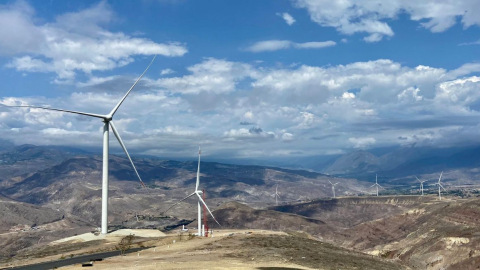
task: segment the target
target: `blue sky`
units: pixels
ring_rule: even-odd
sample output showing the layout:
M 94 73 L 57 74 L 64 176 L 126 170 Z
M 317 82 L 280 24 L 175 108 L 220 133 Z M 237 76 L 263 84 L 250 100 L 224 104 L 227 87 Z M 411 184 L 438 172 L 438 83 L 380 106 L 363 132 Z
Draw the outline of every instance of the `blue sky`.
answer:
M 264 158 L 271 156 L 303 156 L 341 153 L 352 150 L 395 145 L 422 145 L 439 147 L 479 143 L 477 121 L 480 109 L 479 55 L 480 41 L 480 6 L 473 0 L 462 0 L 453 2 L 388 0 L 367 2 L 352 0 L 340 2 L 323 0 L 253 1 L 142 0 L 137 1 L 5 1 L 0 6 L 0 24 L 8 26 L 0 30 L 0 77 L 4 83 L 0 87 L 0 103 L 6 105 L 43 105 L 105 114 L 129 87 L 155 54 L 159 55 L 144 79 L 121 108 L 118 122 L 131 152 L 165 156 L 188 156 L 195 145 L 202 144 L 207 155 L 223 157 Z M 0 136 L 19 144 L 74 144 L 80 147 L 95 147 L 101 135 L 97 121 L 74 116 L 36 110 L 0 108 Z

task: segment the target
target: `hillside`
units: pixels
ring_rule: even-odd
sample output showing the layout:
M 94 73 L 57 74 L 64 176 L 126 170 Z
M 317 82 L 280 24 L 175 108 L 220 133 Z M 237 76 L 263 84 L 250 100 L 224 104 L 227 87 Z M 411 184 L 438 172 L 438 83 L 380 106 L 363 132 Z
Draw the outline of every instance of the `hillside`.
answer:
M 457 200 L 447 199 L 441 202 L 430 196 L 405 196 L 395 197 L 345 198 L 284 206 L 274 207 L 269 210 L 255 210 L 244 205 L 228 204 L 213 213 L 222 221 L 222 225 L 226 227 L 265 229 L 278 228 L 284 231 L 306 231 L 318 238 L 333 244 L 386 258 L 399 260 L 414 269 L 475 269 L 480 255 L 477 250 L 480 243 L 477 229 L 480 224 L 480 199 Z
M 0 197 L 0 233 L 3 233 L 12 229 L 17 228 L 24 228 L 29 229 L 34 225 L 38 226 L 60 220 L 62 219 L 63 213 L 58 211 L 53 210 L 49 208 L 37 206 L 31 204 L 14 201 L 4 197 Z
M 201 169 L 201 188 L 206 190 L 212 207 L 228 201 L 237 201 L 259 206 L 268 206 L 274 203 L 273 193 L 277 185 L 281 196 L 281 203 L 309 200 L 315 198 L 332 196 L 328 180 L 342 182 L 337 191 L 338 195 L 356 194 L 365 190 L 368 184 L 352 179 L 335 178 L 317 173 L 258 166 L 247 166 L 202 162 Z M 119 225 L 123 222 L 132 218 L 136 212 L 143 215 L 158 216 L 170 205 L 193 191 L 197 166 L 196 162 L 182 162 L 143 158 L 134 159 L 139 172 L 148 188 L 142 189 L 127 159 L 111 155 L 110 162 L 110 214 L 113 224 Z M 58 164 L 16 180 L 6 180 L 0 192 L 16 200 L 64 211 L 68 215 L 76 216 L 94 225 L 100 219 L 101 175 L 101 158 L 96 156 L 78 156 L 69 158 Z M 168 214 L 183 219 L 193 219 L 195 209 L 188 201 L 173 209 Z

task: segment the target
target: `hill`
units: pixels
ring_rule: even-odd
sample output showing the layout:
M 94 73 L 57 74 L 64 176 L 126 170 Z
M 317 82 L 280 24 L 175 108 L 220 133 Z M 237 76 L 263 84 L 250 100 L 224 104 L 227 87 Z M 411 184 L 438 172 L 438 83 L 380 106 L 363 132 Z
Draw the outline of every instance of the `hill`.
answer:
M 304 231 L 310 233 L 315 237 L 336 245 L 382 257 L 401 261 L 413 269 L 477 269 L 480 253 L 476 250 L 480 243 L 477 229 L 480 224 L 480 199 L 447 199 L 440 201 L 433 197 L 427 196 L 402 196 L 395 197 L 340 198 L 333 200 L 324 200 L 285 206 L 272 207 L 271 210 L 256 210 L 243 205 L 229 204 L 214 212 L 224 227 L 250 228 L 261 229 L 280 228 L 284 231 Z

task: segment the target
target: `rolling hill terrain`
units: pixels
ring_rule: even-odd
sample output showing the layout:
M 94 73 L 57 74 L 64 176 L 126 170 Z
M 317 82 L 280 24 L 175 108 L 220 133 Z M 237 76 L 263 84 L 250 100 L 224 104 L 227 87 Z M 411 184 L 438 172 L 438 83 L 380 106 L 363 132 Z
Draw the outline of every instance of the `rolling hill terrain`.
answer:
M 477 249 L 480 245 L 480 233 L 478 229 L 480 222 L 480 199 L 448 199 L 441 201 L 436 200 L 433 196 L 414 196 L 392 197 L 341 198 L 332 200 L 324 200 L 298 204 L 274 207 L 269 210 L 256 210 L 245 205 L 233 204 L 227 204 L 218 209 L 214 213 L 223 226 L 231 228 L 277 229 L 275 230 L 308 232 L 318 239 L 340 246 L 370 254 L 399 261 L 413 269 L 477 269 L 480 253 Z

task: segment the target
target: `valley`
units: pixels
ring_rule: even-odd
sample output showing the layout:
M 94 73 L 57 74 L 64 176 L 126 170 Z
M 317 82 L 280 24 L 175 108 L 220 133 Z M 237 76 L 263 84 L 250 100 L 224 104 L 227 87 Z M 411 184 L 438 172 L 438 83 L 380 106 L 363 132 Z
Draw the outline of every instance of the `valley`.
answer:
M 371 196 L 371 182 L 306 171 L 271 167 L 201 162 L 201 189 L 206 190 L 206 200 L 221 227 L 209 219 L 209 227 L 215 231 L 232 230 L 264 230 L 288 235 L 293 238 L 252 237 L 247 240 L 218 240 L 217 246 L 245 247 L 265 244 L 268 250 L 278 250 L 260 256 L 255 263 L 262 261 L 267 265 L 272 254 L 281 254 L 282 259 L 291 256 L 282 246 L 297 245 L 303 251 L 305 240 L 295 240 L 299 237 L 334 249 L 344 249 L 350 256 L 371 256 L 392 264 L 393 269 L 459 269 L 472 269 L 479 257 L 480 235 L 476 229 L 480 222 L 480 202 L 472 188 L 469 197 L 449 191 L 440 202 L 432 189 L 426 186 L 426 196 L 415 195 L 415 186 L 412 195 L 384 195 L 396 189 L 392 182 L 382 183 L 387 189 L 378 196 Z M 87 153 L 69 154 L 71 150 L 55 154 L 56 158 L 48 159 L 45 155 L 52 157 L 52 153 L 44 154 L 29 146 L 16 149 L 11 153 L 3 152 L 4 156 L 21 156 L 25 150 L 36 154 L 25 153 L 22 158 L 0 166 L 2 172 L 0 209 L 2 216 L 0 223 L 0 262 L 5 265 L 29 258 L 55 258 L 62 254 L 37 253 L 42 250 L 49 250 L 53 241 L 98 230 L 101 211 L 101 158 Z M 183 224 L 193 230 L 198 226 L 196 215 L 196 199 L 187 199 L 166 212 L 169 206 L 192 192 L 195 185 L 197 162 L 183 162 L 150 158 L 133 158 L 147 188 L 142 188 L 126 159 L 118 156 L 110 156 L 110 175 L 109 230 L 146 229 L 176 235 Z M 248 261 L 249 255 L 259 251 L 244 251 L 242 256 L 230 254 L 226 247 L 220 253 L 237 263 Z M 327 260 L 322 259 L 303 263 L 295 261 L 298 266 L 316 269 L 329 269 Z M 24 174 L 9 169 L 11 165 L 27 163 L 33 164 L 40 159 L 37 167 Z M 65 246 L 64 253 L 81 254 L 86 244 L 78 245 Z M 340 183 L 335 189 L 338 198 L 332 198 L 331 182 Z M 278 185 L 280 197 L 277 206 L 273 195 Z M 305 249 L 305 254 L 332 252 Z M 197 250 L 185 247 L 188 252 Z M 255 269 L 250 265 L 244 269 Z

